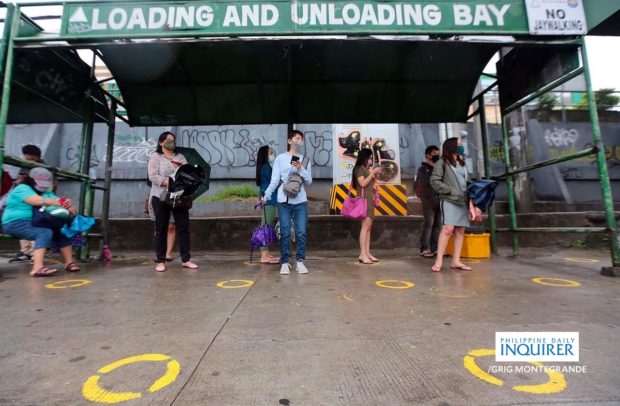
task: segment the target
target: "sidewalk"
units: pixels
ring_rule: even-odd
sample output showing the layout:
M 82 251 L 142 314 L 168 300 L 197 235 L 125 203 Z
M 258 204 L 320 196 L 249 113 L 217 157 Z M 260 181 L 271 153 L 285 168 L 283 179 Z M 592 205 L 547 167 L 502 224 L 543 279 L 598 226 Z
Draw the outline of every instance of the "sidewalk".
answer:
M 502 255 L 488 260 L 470 260 L 474 272 L 448 271 L 449 257 L 441 274 L 430 273 L 431 263 L 406 250 L 387 250 L 374 252 L 382 261 L 376 265 L 359 265 L 354 251 L 311 251 L 307 263 L 309 275 L 279 276 L 279 266 L 248 264 L 248 252 L 197 253 L 194 260 L 202 266 L 198 271 L 182 269 L 177 258 L 163 275 L 153 272 L 152 252 L 113 253 L 118 256 L 109 266 L 96 262 L 82 264 L 82 272 L 47 278 L 29 278 L 27 265 L 11 265 L 4 257 L 0 262 L 0 405 L 88 405 L 94 401 L 126 405 L 391 405 L 414 404 L 445 405 L 572 404 L 612 405 L 620 402 L 619 324 L 620 280 L 599 275 L 600 267 L 609 264 L 609 254 L 603 251 L 561 250 L 549 253 L 543 250 L 525 249 L 517 260 Z M 465 358 L 473 350 L 494 349 L 496 331 L 580 331 L 580 363 L 544 363 L 548 365 L 588 367 L 586 373 L 493 373 L 496 381 L 466 366 Z M 481 372 L 502 364 L 475 352 L 474 361 Z M 572 285 L 566 288 L 533 282 L 537 277 L 567 280 L 542 279 L 543 283 Z

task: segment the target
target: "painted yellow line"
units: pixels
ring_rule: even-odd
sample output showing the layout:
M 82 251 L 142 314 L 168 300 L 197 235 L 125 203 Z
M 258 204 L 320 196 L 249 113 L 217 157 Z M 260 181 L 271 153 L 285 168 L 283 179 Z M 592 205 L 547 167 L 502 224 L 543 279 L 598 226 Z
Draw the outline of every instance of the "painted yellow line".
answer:
M 476 264 L 482 263 L 482 261 L 478 259 L 466 258 L 462 258 L 461 260 L 463 263 Z
M 51 283 L 45 285 L 45 288 L 52 289 L 62 289 L 78 287 L 84 286 L 90 284 L 91 282 L 90 280 L 82 279 L 76 279 L 70 280 L 59 281 Z
M 600 262 L 599 260 L 587 258 L 574 258 L 568 257 L 563 259 L 567 260 L 566 261 L 582 263 L 596 263 Z
M 577 287 L 581 286 L 581 283 L 573 280 L 555 278 L 537 277 L 532 279 L 532 281 L 538 284 L 550 286 L 561 287 Z
M 505 383 L 501 379 L 489 374 L 484 371 L 477 365 L 474 357 L 470 356 L 464 356 L 464 367 L 472 374 L 476 377 L 484 381 L 501 387 Z
M 536 385 L 519 385 L 512 387 L 516 391 L 537 394 L 547 394 L 558 393 L 567 388 L 567 384 L 563 374 L 545 367 L 544 371 L 548 376 L 548 382 Z M 541 367 L 545 366 L 541 362 L 530 362 L 530 364 Z
M 566 389 L 567 385 L 565 378 L 563 374 L 545 367 L 544 370 L 548 377 L 548 381 L 542 384 L 530 385 L 516 385 L 511 388 L 516 391 L 534 394 L 547 394 L 558 393 Z M 491 356 L 495 355 L 495 349 L 478 349 L 470 351 L 464 358 L 463 365 L 471 374 L 481 380 L 501 387 L 504 385 L 504 381 L 482 370 L 477 364 L 475 359 L 478 357 Z M 544 367 L 543 363 L 537 362 L 528 363 L 540 367 Z
M 260 262 L 256 262 L 244 261 L 243 264 L 251 266 L 261 265 Z
M 397 280 L 379 280 L 381 281 L 376 281 L 376 285 L 383 288 L 396 289 L 407 289 L 411 288 L 416 285 L 413 282 Z M 392 284 L 397 284 L 400 286 L 395 286 Z
M 147 390 L 150 392 L 154 392 L 159 390 L 163 388 L 173 382 L 180 373 L 180 365 L 178 361 L 174 360 L 167 363 L 167 372 L 163 376 L 153 383 L 153 385 Z
M 140 362 L 159 362 L 169 360 L 166 373 L 152 384 L 148 390 L 150 393 L 160 390 L 176 380 L 180 372 L 180 365 L 177 360 L 172 360 L 169 356 L 162 354 L 143 354 L 119 360 L 103 367 L 98 370 L 98 374 L 106 374 L 120 367 L 130 364 Z M 87 379 L 82 388 L 82 393 L 84 398 L 92 402 L 111 404 L 119 403 L 142 397 L 142 393 L 138 392 L 115 392 L 106 390 L 99 385 L 100 375 L 93 375 Z
M 350 298 L 345 294 L 344 293 L 341 297 L 342 299 L 352 302 L 354 302 L 354 300 Z
M 227 281 L 222 281 L 217 283 L 216 286 L 222 288 L 226 289 L 230 289 L 243 288 L 251 286 L 255 283 L 254 282 L 250 280 L 225 280 Z M 230 282 L 238 282 L 243 283 L 240 285 L 226 285 Z
M 111 404 L 119 403 L 142 397 L 142 394 L 138 392 L 112 392 L 102 388 L 98 383 L 101 376 L 95 375 L 88 378 L 88 380 L 83 384 L 82 393 L 84 398 L 92 402 Z

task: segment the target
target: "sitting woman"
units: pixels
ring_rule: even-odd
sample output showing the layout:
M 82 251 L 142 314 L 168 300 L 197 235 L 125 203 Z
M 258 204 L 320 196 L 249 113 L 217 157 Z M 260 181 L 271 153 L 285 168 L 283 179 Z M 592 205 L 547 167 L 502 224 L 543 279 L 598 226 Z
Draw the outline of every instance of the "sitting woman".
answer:
M 23 240 L 34 241 L 33 266 L 30 275 L 34 277 L 41 277 L 53 275 L 58 270 L 45 267 L 43 262 L 46 251 L 51 248 L 53 242 L 57 242 L 66 264 L 65 271 L 76 272 L 80 270 L 73 258 L 71 240 L 63 235 L 59 230 L 33 226 L 33 207 L 44 206 L 61 206 L 74 215 L 76 211 L 69 199 L 56 197 L 52 192 L 48 191 L 52 185 L 52 173 L 46 169 L 37 167 L 32 169 L 22 182 L 9 193 L 6 206 L 2 218 L 3 232 Z

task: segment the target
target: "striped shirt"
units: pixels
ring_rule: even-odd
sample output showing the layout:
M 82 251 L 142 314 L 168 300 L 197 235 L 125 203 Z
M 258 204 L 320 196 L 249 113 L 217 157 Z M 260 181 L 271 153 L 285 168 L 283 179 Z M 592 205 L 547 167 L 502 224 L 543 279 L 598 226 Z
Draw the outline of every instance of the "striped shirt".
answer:
M 187 164 L 186 158 L 181 154 L 176 153 L 170 158 L 156 152 L 153 152 L 150 157 L 148 163 L 148 177 L 152 184 L 151 191 L 149 196 L 152 197 L 154 196 L 159 198 L 163 192 L 167 190 L 167 186 L 163 186 L 162 183 L 165 179 L 174 174 L 179 165 Z

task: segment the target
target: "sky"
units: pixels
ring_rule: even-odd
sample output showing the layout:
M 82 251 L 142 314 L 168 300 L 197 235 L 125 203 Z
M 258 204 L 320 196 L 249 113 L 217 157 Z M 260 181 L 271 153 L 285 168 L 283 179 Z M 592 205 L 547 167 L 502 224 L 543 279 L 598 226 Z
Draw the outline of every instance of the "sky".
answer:
M 620 37 L 600 37 L 590 36 L 586 38 L 586 44 L 590 66 L 592 80 L 594 89 L 609 88 L 613 88 L 620 91 L 620 51 Z M 42 6 L 35 8 L 27 9 L 26 12 L 29 16 L 52 15 L 60 15 L 62 11 L 61 7 L 55 6 Z M 54 21 L 39 21 L 38 23 L 48 30 L 58 32 L 60 23 L 59 19 Z M 492 61 L 484 71 L 490 73 L 494 68 L 494 61 Z M 28 0 L 29 3 L 37 3 L 50 0 Z M 16 3 L 15 0 L 4 1 Z M 18 1 L 23 4 L 26 1 Z

